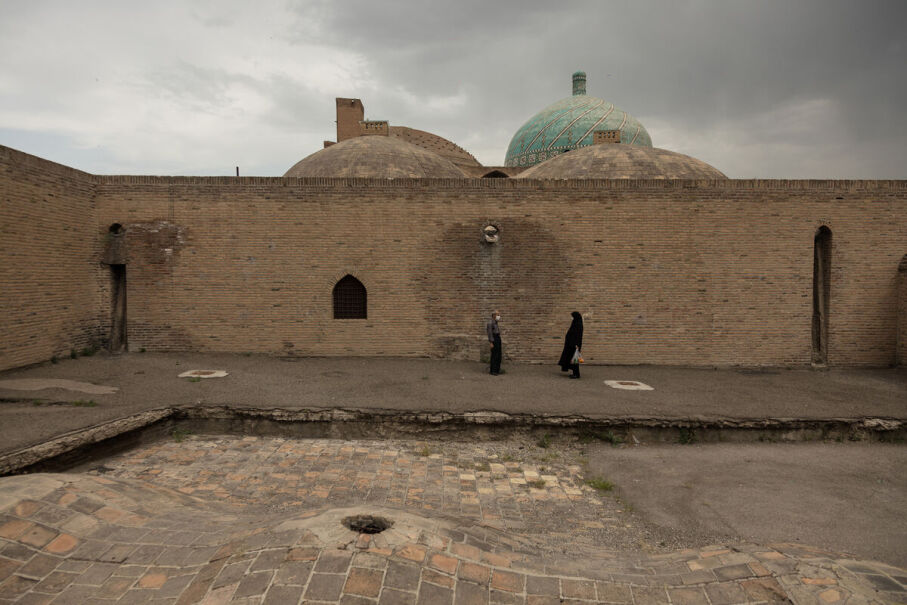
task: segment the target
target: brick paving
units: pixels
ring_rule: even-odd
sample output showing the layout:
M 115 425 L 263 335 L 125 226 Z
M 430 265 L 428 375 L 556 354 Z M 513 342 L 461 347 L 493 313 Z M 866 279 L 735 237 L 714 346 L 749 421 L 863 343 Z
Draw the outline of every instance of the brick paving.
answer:
M 907 602 L 907 571 L 798 545 L 735 544 L 663 552 L 639 541 L 639 532 L 617 498 L 584 484 L 583 464 L 573 456 L 515 442 L 470 442 L 360 441 L 180 435 L 109 458 L 84 472 L 0 478 L 0 603 L 227 603 L 452 604 L 489 603 L 539 605 L 567 603 L 862 603 Z M 345 516 L 368 513 L 390 519 L 392 526 L 378 535 L 357 534 L 340 524 Z

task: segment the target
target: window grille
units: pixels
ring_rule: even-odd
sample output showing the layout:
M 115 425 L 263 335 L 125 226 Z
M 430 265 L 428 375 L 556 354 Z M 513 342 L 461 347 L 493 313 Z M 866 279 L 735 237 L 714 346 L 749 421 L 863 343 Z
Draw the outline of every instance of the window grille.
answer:
M 360 281 L 351 275 L 345 275 L 333 288 L 333 307 L 334 319 L 367 319 L 367 294 L 366 289 Z

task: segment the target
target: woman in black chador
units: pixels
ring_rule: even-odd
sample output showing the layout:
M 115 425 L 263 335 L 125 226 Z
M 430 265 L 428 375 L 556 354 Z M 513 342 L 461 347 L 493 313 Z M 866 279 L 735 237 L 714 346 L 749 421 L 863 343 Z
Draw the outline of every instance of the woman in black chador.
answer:
M 566 334 L 564 348 L 559 363 L 563 371 L 572 370 L 573 374 L 569 377 L 575 379 L 580 379 L 579 364 L 573 362 L 574 354 L 582 349 L 583 327 L 583 322 L 581 314 L 575 310 L 572 314 L 573 319 L 570 327 Z

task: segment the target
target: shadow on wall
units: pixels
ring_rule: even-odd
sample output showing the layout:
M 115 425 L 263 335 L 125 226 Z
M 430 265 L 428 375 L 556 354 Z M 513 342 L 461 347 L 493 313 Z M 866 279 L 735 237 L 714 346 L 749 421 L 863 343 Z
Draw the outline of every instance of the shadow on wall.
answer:
M 554 319 L 561 310 L 555 306 L 571 277 L 571 263 L 567 253 L 571 245 L 537 222 L 516 218 L 489 221 L 477 218 L 469 222 L 460 222 L 448 227 L 436 241 L 424 273 L 413 278 L 426 303 L 426 318 L 431 331 L 432 355 L 446 358 L 480 360 L 487 348 L 484 326 L 492 309 L 500 309 L 506 338 L 504 349 L 506 358 L 540 359 L 549 351 Z M 487 241 L 485 227 L 491 223 L 498 229 L 496 241 Z

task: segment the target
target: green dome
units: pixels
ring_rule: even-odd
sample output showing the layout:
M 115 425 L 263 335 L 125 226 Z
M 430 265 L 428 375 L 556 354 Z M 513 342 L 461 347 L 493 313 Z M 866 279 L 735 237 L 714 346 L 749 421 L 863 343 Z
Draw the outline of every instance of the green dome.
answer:
M 505 160 L 505 166 L 532 166 L 567 151 L 593 144 L 593 131 L 606 130 L 621 130 L 621 144 L 629 144 L 647 147 L 652 147 L 651 139 L 644 126 L 629 114 L 606 101 L 585 94 L 585 72 L 576 72 L 573 76 L 573 95 L 549 105 L 529 120 L 516 132 L 509 145 Z

